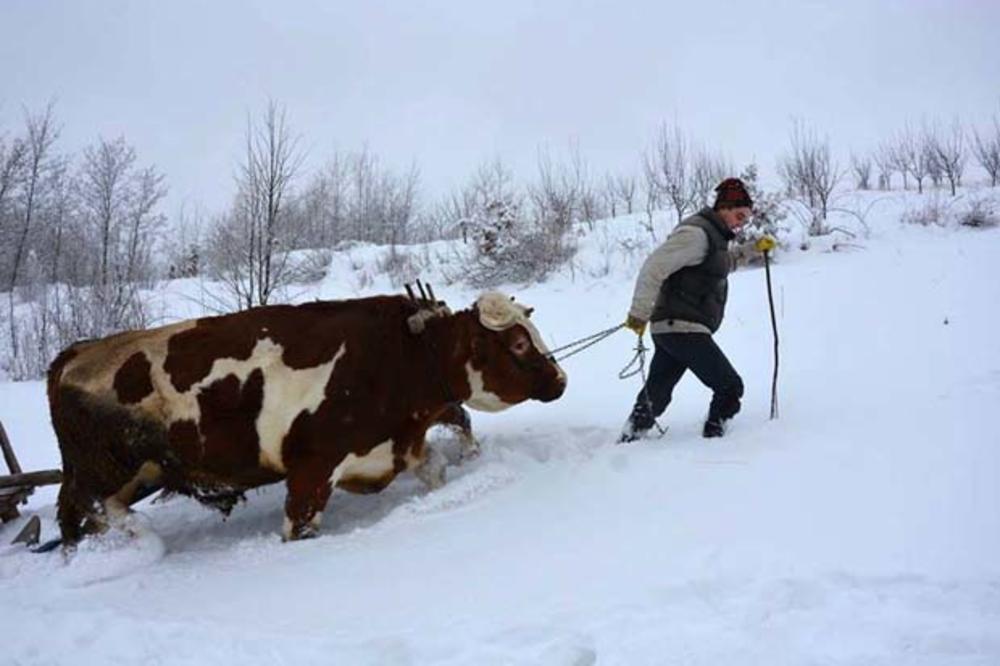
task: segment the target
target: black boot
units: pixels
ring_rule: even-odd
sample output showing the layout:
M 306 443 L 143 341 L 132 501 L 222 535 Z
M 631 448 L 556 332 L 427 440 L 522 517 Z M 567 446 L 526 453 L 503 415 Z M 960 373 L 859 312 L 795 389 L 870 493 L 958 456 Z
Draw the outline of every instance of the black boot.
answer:
M 645 438 L 651 428 L 646 428 L 636 427 L 634 420 L 630 417 L 625 423 L 623 427 L 617 443 L 630 443 Z
M 721 419 L 713 419 L 709 418 L 704 424 L 703 431 L 703 438 L 711 438 L 722 437 L 725 433 L 725 420 Z

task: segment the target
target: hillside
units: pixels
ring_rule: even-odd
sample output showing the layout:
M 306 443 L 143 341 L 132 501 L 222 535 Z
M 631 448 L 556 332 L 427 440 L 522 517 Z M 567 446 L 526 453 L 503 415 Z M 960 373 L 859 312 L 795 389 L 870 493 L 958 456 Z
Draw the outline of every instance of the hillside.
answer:
M 137 507 L 142 536 L 132 541 L 109 537 L 88 542 L 68 559 L 5 546 L 0 556 L 0 662 L 16 664 L 556 664 L 994 664 L 1000 661 L 1000 439 L 993 414 L 1000 403 L 1000 281 L 996 276 L 1000 231 L 900 225 L 902 211 L 920 202 L 895 197 L 871 209 L 869 235 L 846 216 L 839 221 L 859 235 L 833 250 L 830 238 L 802 252 L 793 242 L 773 268 L 781 337 L 780 420 L 768 421 L 772 347 L 763 269 L 744 269 L 731 276 L 728 316 L 717 338 L 748 386 L 743 410 L 723 440 L 706 441 L 699 434 L 709 395 L 691 375 L 684 378 L 663 421 L 670 429 L 664 438 L 619 447 L 613 443 L 639 386 L 616 375 L 631 357 L 635 337 L 625 331 L 565 363 L 570 387 L 557 403 L 521 405 L 503 414 L 472 414 L 484 455 L 449 470 L 446 487 L 428 494 L 414 478 L 401 478 L 380 496 L 333 495 L 319 539 L 283 545 L 279 537 L 284 491 L 279 484 L 254 494 L 226 520 L 183 497 Z M 619 217 L 582 230 L 575 265 L 540 285 L 505 288 L 537 310 L 533 318 L 553 348 L 623 320 L 649 236 L 631 219 Z M 41 382 L 0 384 L 0 415 L 27 470 L 59 465 Z M 364 247 L 336 255 L 327 279 L 296 294 L 302 300 L 398 290 L 372 268 L 385 249 Z M 455 308 L 470 304 L 476 294 L 446 281 L 450 248 L 414 248 L 436 267 L 424 275 Z M 181 280 L 156 295 L 168 319 L 199 314 L 197 283 Z M 39 490 L 26 509 L 43 517 L 43 539 L 54 535 L 54 489 Z M 0 528 L 0 543 L 9 543 L 20 524 Z M 449 435 L 440 432 L 437 444 L 450 449 Z

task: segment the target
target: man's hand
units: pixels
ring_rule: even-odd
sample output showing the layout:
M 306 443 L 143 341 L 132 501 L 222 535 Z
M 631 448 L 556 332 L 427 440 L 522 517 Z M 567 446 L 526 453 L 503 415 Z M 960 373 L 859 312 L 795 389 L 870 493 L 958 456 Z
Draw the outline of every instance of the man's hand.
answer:
M 634 332 L 640 337 L 643 335 L 648 323 L 631 315 L 628 315 L 625 325 L 626 327 Z
M 760 252 L 766 252 L 774 249 L 777 244 L 774 238 L 768 235 L 765 235 L 758 239 L 755 244 L 755 249 Z

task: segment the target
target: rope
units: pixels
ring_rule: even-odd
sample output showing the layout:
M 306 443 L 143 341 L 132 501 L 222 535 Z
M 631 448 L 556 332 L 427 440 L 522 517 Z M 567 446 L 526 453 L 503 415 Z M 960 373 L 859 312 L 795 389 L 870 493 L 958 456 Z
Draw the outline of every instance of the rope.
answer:
M 652 406 L 652 402 L 648 395 L 646 387 L 647 384 L 645 356 L 648 350 L 644 343 L 643 339 L 640 335 L 635 349 L 636 353 L 626 366 L 620 371 L 618 376 L 621 381 L 633 377 L 637 374 L 641 376 L 642 384 L 641 392 L 645 400 L 647 409 L 651 416 L 653 411 Z M 653 423 L 662 438 L 666 433 L 667 429 L 661 426 L 654 417 Z M 634 365 L 636 369 L 632 369 Z
M 567 344 L 550 351 L 548 357 L 554 361 L 560 362 L 593 346 L 625 327 L 625 324 L 620 324 Z M 637 340 L 636 353 L 626 366 L 619 372 L 618 376 L 620 380 L 628 379 L 637 375 L 641 376 L 642 388 L 641 392 L 645 399 L 648 412 L 652 414 L 652 402 L 646 389 L 647 382 L 645 357 L 648 350 L 644 343 L 643 339 L 640 335 Z M 667 432 L 654 418 L 653 423 L 661 437 Z M 569 349 L 573 350 L 556 359 L 557 354 Z
M 626 366 L 619 372 L 619 379 L 624 380 L 633 377 L 637 374 L 642 374 L 645 380 L 645 356 L 647 349 L 644 344 L 641 336 L 635 349 L 636 353 Z M 634 370 L 631 368 L 635 366 Z
M 560 362 L 577 354 L 600 342 L 609 337 L 619 330 L 625 327 L 625 324 L 620 324 L 615 326 L 593 334 L 559 347 L 550 351 L 547 356 L 555 362 Z M 556 358 L 559 353 L 578 346 L 578 348 L 557 358 Z

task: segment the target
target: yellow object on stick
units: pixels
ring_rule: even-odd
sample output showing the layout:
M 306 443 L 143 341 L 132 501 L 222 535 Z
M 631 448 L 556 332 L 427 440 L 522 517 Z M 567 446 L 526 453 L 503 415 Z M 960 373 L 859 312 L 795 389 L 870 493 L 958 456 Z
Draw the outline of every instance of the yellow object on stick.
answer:
M 767 252 L 773 250 L 777 244 L 773 237 L 766 235 L 758 239 L 755 244 L 756 251 Z

